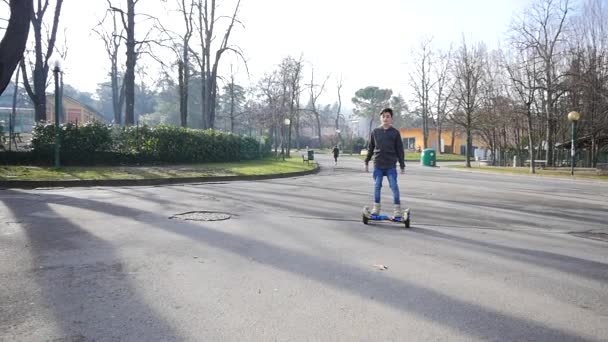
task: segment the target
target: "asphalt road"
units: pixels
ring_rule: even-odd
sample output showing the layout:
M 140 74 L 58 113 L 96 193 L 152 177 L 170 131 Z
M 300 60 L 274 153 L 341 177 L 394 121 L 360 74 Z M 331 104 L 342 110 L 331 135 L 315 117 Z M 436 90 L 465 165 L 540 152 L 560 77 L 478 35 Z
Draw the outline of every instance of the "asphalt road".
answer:
M 343 156 L 337 168 L 326 156 L 318 155 L 323 170 L 317 175 L 277 180 L 143 187 L 0 190 L 0 341 L 357 341 L 472 341 L 537 341 L 608 340 L 608 183 L 485 174 L 409 165 L 407 174 L 399 177 L 403 203 L 412 209 L 412 229 L 391 222 L 364 226 L 360 218 L 361 207 L 371 204 L 372 182 L 360 160 Z M 227 221 L 203 222 L 172 219 L 172 215 L 193 211 L 225 212 L 233 216 Z M 384 209 L 390 209 L 390 189 L 386 185 L 383 192 Z

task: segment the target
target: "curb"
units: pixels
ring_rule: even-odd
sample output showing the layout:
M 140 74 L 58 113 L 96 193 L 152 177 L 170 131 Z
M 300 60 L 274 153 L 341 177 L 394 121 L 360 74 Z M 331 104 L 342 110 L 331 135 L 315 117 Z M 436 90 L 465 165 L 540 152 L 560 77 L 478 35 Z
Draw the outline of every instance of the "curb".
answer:
M 249 181 L 295 177 L 315 174 L 320 171 L 320 167 L 317 163 L 315 169 L 307 171 L 303 171 L 288 173 L 244 176 L 221 176 L 199 177 L 169 178 L 139 179 L 119 179 L 97 180 L 71 180 L 49 181 L 0 181 L 0 189 L 25 189 L 48 188 L 85 187 L 110 186 L 151 186 L 181 184 L 196 183 L 225 182 L 223 181 Z
M 553 175 L 531 174 L 525 174 L 504 172 L 490 171 L 482 171 L 471 169 L 468 170 L 466 169 L 445 167 L 444 169 L 459 172 L 475 173 L 480 174 L 494 175 L 498 175 L 515 177 L 542 178 L 540 179 L 561 181 L 574 182 L 602 184 L 608 184 L 608 181 L 603 180 L 599 179 L 588 179 L 580 177 L 578 178 L 573 178 L 569 176 Z

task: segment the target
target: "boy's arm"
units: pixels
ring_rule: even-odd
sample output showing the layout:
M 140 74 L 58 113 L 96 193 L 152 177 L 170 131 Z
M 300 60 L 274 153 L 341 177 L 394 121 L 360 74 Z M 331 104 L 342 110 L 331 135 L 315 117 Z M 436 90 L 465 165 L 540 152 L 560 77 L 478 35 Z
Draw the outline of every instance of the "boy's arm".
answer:
M 367 154 L 365 159 L 365 163 L 367 166 L 372 157 L 373 153 L 375 149 L 375 143 L 373 131 L 370 134 L 369 144 L 368 145 Z
M 396 145 L 395 149 L 397 154 L 398 160 L 401 170 L 405 170 L 404 151 L 403 142 L 399 131 L 398 130 Z

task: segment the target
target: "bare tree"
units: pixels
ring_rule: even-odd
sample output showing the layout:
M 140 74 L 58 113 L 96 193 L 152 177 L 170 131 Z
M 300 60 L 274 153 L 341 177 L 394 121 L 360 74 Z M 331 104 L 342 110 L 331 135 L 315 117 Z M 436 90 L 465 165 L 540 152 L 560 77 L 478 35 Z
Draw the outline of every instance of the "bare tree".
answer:
M 301 86 L 303 66 L 303 57 L 301 54 L 298 60 L 291 58 L 290 65 L 291 63 L 289 79 L 290 92 L 289 105 L 289 115 L 290 121 L 288 126 L 287 149 L 287 156 L 290 156 L 292 130 L 295 125 L 296 130 L 296 138 L 298 142 L 298 148 L 299 146 L 299 123 L 300 119 L 299 115 L 300 111 L 300 96 L 303 90 Z
M 217 93 L 217 83 L 219 63 L 223 54 L 229 51 L 234 52 L 244 60 L 241 50 L 235 46 L 229 45 L 229 40 L 235 23 L 239 23 L 237 17 L 241 0 L 238 0 L 231 17 L 229 18 L 230 22 L 225 30 L 218 48 L 213 50 L 212 45 L 217 36 L 215 31 L 217 22 L 223 17 L 216 17 L 217 4 L 215 0 L 197 0 L 195 5 L 198 11 L 198 15 L 197 28 L 199 35 L 201 51 L 195 55 L 200 68 L 203 82 L 202 91 L 202 102 L 203 128 L 213 128 L 215 123 L 215 116 Z M 212 50 L 214 55 L 212 60 Z
M 148 39 L 154 28 L 150 28 L 141 40 L 136 39 L 136 24 L 135 20 L 137 15 L 136 8 L 140 0 L 126 0 L 126 10 L 123 10 L 121 7 L 113 5 L 112 0 L 107 0 L 110 10 L 116 13 L 120 16 L 123 27 L 126 37 L 122 37 L 126 47 L 126 57 L 124 78 L 124 82 L 125 120 L 125 125 L 131 125 L 135 124 L 135 75 L 137 67 L 137 62 L 141 55 L 145 53 L 152 54 L 148 51 L 144 51 L 144 47 L 149 47 L 151 40 Z M 157 19 L 148 15 L 143 15 L 148 19 L 158 22 Z
M 478 117 L 478 111 L 482 100 L 480 95 L 481 91 L 483 74 L 483 65 L 485 61 L 485 47 L 482 43 L 469 47 L 463 37 L 462 43 L 455 57 L 454 72 L 455 81 L 454 98 L 460 111 L 459 115 L 454 115 L 453 120 L 465 129 L 467 138 L 466 159 L 466 167 L 471 167 L 470 161 L 472 149 L 472 136 Z
M 126 66 L 124 82 L 125 82 L 125 99 L 126 103 L 125 114 L 125 125 L 131 125 L 135 124 L 135 116 L 134 112 L 135 102 L 135 70 L 138 56 L 136 52 L 136 48 L 137 42 L 135 38 L 135 7 L 140 0 L 127 0 L 127 8 L 126 19 L 123 11 L 118 11 L 121 13 L 124 27 L 126 31 Z
M 191 47 L 190 46 L 190 41 L 194 33 L 194 22 L 195 2 L 191 0 L 175 0 L 179 12 L 183 19 L 184 29 L 183 33 L 179 33 L 171 32 L 165 28 L 159 23 L 161 32 L 169 36 L 171 43 L 169 47 L 175 54 L 177 59 L 178 75 L 179 108 L 180 116 L 180 123 L 181 127 L 188 127 L 188 108 L 190 81 L 192 75 L 191 71 L 190 56 Z M 161 61 L 162 65 L 165 63 Z
M 260 96 L 263 102 L 263 116 L 259 118 L 263 125 L 268 128 L 270 138 L 275 149 L 275 155 L 279 144 L 279 130 L 281 126 L 279 122 L 280 118 L 280 112 L 281 92 L 278 80 L 278 74 L 276 71 L 271 74 L 266 74 L 259 82 L 257 88 L 260 93 Z
M 110 72 L 112 101 L 112 106 L 114 114 L 114 122 L 119 125 L 122 124 L 123 119 L 122 114 L 125 97 L 124 84 L 124 78 L 119 71 L 119 62 L 118 58 L 121 44 L 121 38 L 124 33 L 124 28 L 119 30 L 115 11 L 108 9 L 105 16 L 93 30 L 102 40 L 111 66 Z M 104 27 L 104 22 L 109 14 L 113 23 L 110 31 Z M 108 1 L 109 9 L 113 5 Z
M 420 42 L 417 50 L 413 52 L 414 56 L 414 71 L 410 75 L 410 85 L 414 93 L 415 101 L 418 108 L 418 112 L 422 120 L 423 136 L 423 148 L 428 148 L 429 128 L 429 114 L 431 110 L 430 95 L 431 90 L 434 86 L 436 81 L 432 80 L 433 57 L 432 54 L 432 38 L 423 38 Z
M 43 30 L 47 27 L 44 20 L 45 15 L 49 6 L 49 0 L 44 1 L 38 0 L 36 8 L 32 7 L 30 18 L 34 32 L 34 47 L 33 88 L 30 84 L 27 74 L 25 63 L 21 63 L 24 86 L 35 107 L 35 122 L 46 121 L 46 91 L 49 68 L 49 62 L 55 49 L 55 45 L 60 16 L 63 0 L 56 0 L 53 20 L 50 30 L 50 34 L 46 42 L 43 42 Z
M 194 33 L 194 15 L 196 3 L 191 0 L 174 0 L 179 12 L 182 17 L 184 26 L 182 33 L 178 33 L 165 28 L 163 24 L 159 21 L 156 22 L 156 29 L 164 36 L 166 36 L 167 44 L 163 40 L 154 42 L 154 43 L 170 50 L 175 54 L 176 60 L 175 64 L 167 63 L 161 59 L 157 59 L 163 68 L 170 68 L 177 65 L 178 83 L 180 122 L 181 127 L 188 127 L 188 113 L 190 81 L 192 76 L 190 58 L 190 54 L 192 50 L 190 46 L 190 41 Z
M 235 75 L 231 65 L 230 73 L 230 77 L 227 83 L 223 87 L 223 94 L 220 95 L 218 103 L 220 110 L 218 117 L 219 119 L 223 119 L 222 121 L 226 122 L 226 129 L 232 133 L 236 133 L 237 129 L 237 124 L 243 124 L 242 120 L 238 120 L 243 114 L 243 105 L 246 100 L 245 88 L 235 83 Z
M 0 93 L 1 95 L 9 84 L 14 71 L 18 66 L 19 62 L 22 58 L 27 43 L 30 26 L 30 14 L 33 9 L 33 0 L 10 0 L 9 5 L 11 14 L 3 37 L 0 43 Z
M 505 68 L 509 74 L 510 84 L 508 88 L 518 103 L 522 104 L 522 111 L 526 119 L 528 139 L 528 149 L 530 164 L 530 172 L 535 174 L 535 159 L 534 148 L 535 144 L 534 139 L 533 114 L 532 109 L 536 99 L 538 73 L 537 66 L 538 62 L 534 50 L 529 48 L 521 51 L 517 51 L 515 59 L 511 61 L 507 61 L 503 58 Z
M 319 147 L 322 147 L 321 124 L 320 116 L 319 112 L 319 108 L 317 108 L 317 103 L 318 99 L 323 92 L 327 81 L 331 75 L 328 75 L 320 86 L 314 82 L 314 67 L 311 70 L 311 80 L 309 85 L 308 83 L 310 96 L 309 100 L 309 104 L 310 108 L 309 109 L 313 114 L 315 118 L 316 122 L 317 133 L 319 141 Z
M 12 110 L 9 117 L 9 137 L 8 141 L 9 145 L 9 151 L 11 150 L 12 142 L 14 142 L 15 149 L 17 149 L 17 144 L 14 137 L 14 130 L 16 114 L 16 110 L 18 97 L 19 83 L 19 73 L 20 69 L 17 67 L 15 78 L 14 90 L 12 102 Z
M 434 76 L 435 81 L 432 89 L 433 93 L 432 105 L 429 111 L 433 118 L 436 130 L 437 140 L 437 153 L 441 154 L 442 138 L 441 140 L 443 125 L 451 111 L 450 105 L 452 100 L 454 89 L 453 81 L 451 76 L 452 60 L 452 49 L 445 53 L 440 52 L 436 61 L 433 66 L 435 77 Z
M 337 134 L 338 142 L 341 144 L 342 140 L 339 121 L 342 116 L 341 112 L 342 104 L 341 96 L 341 92 L 343 85 L 343 80 L 341 75 L 340 77 L 337 81 L 336 85 L 338 101 L 337 111 L 336 112 L 335 127 Z
M 513 115 L 513 102 L 506 91 L 506 83 L 505 74 L 501 64 L 501 51 L 493 51 L 488 54 L 484 67 L 484 79 L 481 94 L 481 107 L 479 111 L 479 118 L 476 131 L 480 137 L 491 151 L 492 165 L 506 165 L 507 150 L 512 146 L 513 142 L 518 155 L 521 149 L 521 117 Z
M 585 138 L 590 139 L 590 161 L 589 166 L 596 167 L 601 150 L 607 147 L 608 143 L 603 137 L 608 136 L 608 32 L 607 28 L 608 16 L 608 9 L 605 1 L 595 0 L 588 0 L 583 3 L 582 10 L 575 22 L 573 35 L 569 40 L 573 54 L 570 64 L 568 85 L 572 109 L 583 113 L 579 128 L 583 133 Z
M 109 0 L 108 1 L 111 10 L 120 14 L 124 29 L 126 33 L 126 39 L 125 43 L 126 47 L 126 66 L 124 78 L 125 96 L 125 125 L 131 125 L 135 124 L 135 116 L 134 112 L 135 102 L 135 72 L 138 56 L 136 49 L 137 43 L 135 36 L 135 20 L 136 12 L 135 8 L 139 1 L 140 0 L 126 0 L 127 4 L 127 8 L 126 12 L 120 8 L 113 6 Z
M 561 79 L 565 76 L 563 72 L 559 70 L 559 63 L 564 53 L 563 44 L 568 23 L 567 21 L 570 10 L 569 0 L 538 0 L 523 15 L 514 21 L 511 30 L 517 32 L 515 44 L 520 51 L 529 48 L 533 48 L 541 62 L 539 69 L 538 87 L 543 91 L 542 98 L 546 122 L 546 161 L 548 166 L 554 166 L 553 154 L 555 142 L 556 114 L 556 104 L 563 92 L 560 88 Z

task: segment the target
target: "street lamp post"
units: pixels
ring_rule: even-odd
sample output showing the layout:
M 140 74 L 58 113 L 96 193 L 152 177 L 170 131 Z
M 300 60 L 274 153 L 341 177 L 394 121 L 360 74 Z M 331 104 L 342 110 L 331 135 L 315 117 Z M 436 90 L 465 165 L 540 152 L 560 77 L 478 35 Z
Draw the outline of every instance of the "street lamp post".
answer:
M 580 118 L 580 113 L 575 111 L 573 111 L 568 114 L 568 120 L 572 122 L 571 128 L 572 126 L 571 137 L 571 174 L 573 177 L 574 173 L 575 163 L 576 163 L 575 159 L 575 155 L 576 131 L 577 123 Z
M 54 161 L 54 166 L 59 169 L 60 166 L 60 124 L 59 117 L 61 109 L 61 105 L 59 75 L 61 71 L 61 62 L 58 60 L 56 60 L 53 69 L 55 85 L 55 113 L 54 117 L 55 127 L 55 138 Z

